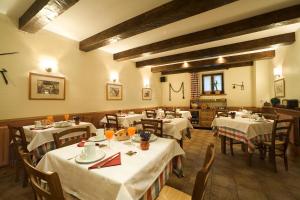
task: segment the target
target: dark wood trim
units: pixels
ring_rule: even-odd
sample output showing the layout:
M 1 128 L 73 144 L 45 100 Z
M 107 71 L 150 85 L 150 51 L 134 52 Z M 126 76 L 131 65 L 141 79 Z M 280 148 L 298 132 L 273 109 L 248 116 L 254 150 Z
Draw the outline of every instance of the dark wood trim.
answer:
M 217 58 L 202 60 L 189 62 L 186 64 L 190 67 L 184 68 L 184 64 L 183 63 L 167 65 L 156 67 L 151 68 L 151 72 L 155 73 L 165 71 L 178 70 L 182 69 L 188 69 L 204 67 L 220 65 L 221 64 L 228 64 L 246 62 L 264 59 L 269 59 L 275 57 L 275 51 L 273 50 L 269 50 L 271 51 L 266 51 L 254 53 L 245 54 L 232 56 L 223 57 L 221 61 Z
M 208 71 L 225 70 L 231 68 L 242 67 L 249 66 L 253 66 L 253 61 L 249 61 L 251 62 L 245 62 L 229 64 L 223 64 L 215 66 L 205 67 L 201 67 L 189 69 L 174 70 L 170 71 L 164 71 L 163 70 L 162 75 L 167 75 L 183 73 L 187 73 L 202 72 Z
M 133 36 L 168 24 L 202 13 L 216 8 L 233 2 L 238 0 L 212 0 L 208 1 L 190 0 L 174 0 L 137 16 L 123 22 L 94 35 L 86 39 L 81 41 L 79 45 L 79 49 L 83 51 L 90 51 L 110 44 Z
M 172 50 L 205 43 L 238 36 L 265 30 L 285 25 L 296 23 L 300 21 L 300 4 L 294 6 L 278 10 L 238 21 L 196 32 L 161 41 L 149 44 L 131 49 L 117 53 L 113 55 L 114 59 L 120 61 L 141 57 L 146 54 L 154 54 Z
M 19 19 L 19 29 L 30 33 L 34 33 L 41 29 L 55 18 L 64 12 L 78 2 L 80 0 L 36 0 L 29 8 Z M 52 12 L 54 16 L 55 17 L 48 16 L 47 13 Z M 47 12 L 44 11 L 47 10 Z
M 237 43 L 221 46 L 205 49 L 178 54 L 162 57 L 136 62 L 136 67 L 155 66 L 167 64 L 172 63 L 188 61 L 192 60 L 203 59 L 211 57 L 220 56 L 227 54 L 238 53 L 262 49 L 270 48 L 276 45 L 276 46 L 287 45 L 291 44 L 295 42 L 295 33 L 290 33 L 284 34 L 268 37 Z

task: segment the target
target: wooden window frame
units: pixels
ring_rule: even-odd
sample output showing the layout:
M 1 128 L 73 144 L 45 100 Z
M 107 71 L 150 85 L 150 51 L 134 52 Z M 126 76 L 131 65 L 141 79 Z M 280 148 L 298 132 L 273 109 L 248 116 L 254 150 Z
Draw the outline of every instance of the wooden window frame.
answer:
M 214 76 L 216 76 L 221 75 L 222 81 L 222 91 L 221 89 L 220 94 L 225 94 L 224 89 L 224 76 L 223 72 L 219 73 L 215 73 L 207 74 L 202 74 L 202 95 L 207 95 L 204 90 L 204 77 L 210 76 L 211 78 L 211 89 L 212 89 L 210 94 L 219 95 L 215 93 L 214 82 Z

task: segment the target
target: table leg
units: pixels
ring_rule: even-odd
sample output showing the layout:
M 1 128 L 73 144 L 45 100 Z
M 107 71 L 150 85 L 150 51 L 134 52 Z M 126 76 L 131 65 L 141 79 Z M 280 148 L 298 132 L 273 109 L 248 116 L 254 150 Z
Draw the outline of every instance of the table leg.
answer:
M 221 152 L 224 154 L 226 154 L 226 136 L 220 135 L 221 141 Z

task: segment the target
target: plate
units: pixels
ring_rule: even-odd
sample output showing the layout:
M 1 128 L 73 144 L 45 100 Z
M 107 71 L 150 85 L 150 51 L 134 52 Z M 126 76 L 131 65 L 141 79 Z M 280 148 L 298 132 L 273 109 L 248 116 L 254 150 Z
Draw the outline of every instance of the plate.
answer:
M 75 160 L 77 163 L 84 164 L 92 163 L 100 160 L 104 158 L 106 154 L 105 153 L 105 152 L 99 149 L 96 149 L 96 156 L 95 154 L 94 158 L 90 159 L 84 159 L 80 158 L 80 155 L 77 155 L 75 158 Z
M 138 135 L 134 135 L 136 136 L 132 137 L 132 140 L 135 142 L 140 142 L 141 140 L 140 136 Z M 158 139 L 158 137 L 156 135 L 152 134 L 151 135 L 149 142 L 152 142 Z
M 99 136 L 94 136 L 89 138 L 88 141 L 95 142 L 100 142 L 105 140 L 107 139 L 103 136 L 105 135 L 97 135 Z

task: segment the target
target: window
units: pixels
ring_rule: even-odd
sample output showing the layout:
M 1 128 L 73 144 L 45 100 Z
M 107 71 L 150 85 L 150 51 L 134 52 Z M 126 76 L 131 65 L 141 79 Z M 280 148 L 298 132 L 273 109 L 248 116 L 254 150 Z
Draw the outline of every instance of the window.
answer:
M 224 94 L 224 84 L 223 73 L 218 73 L 214 74 L 208 74 L 202 75 L 202 93 L 205 94 Z

